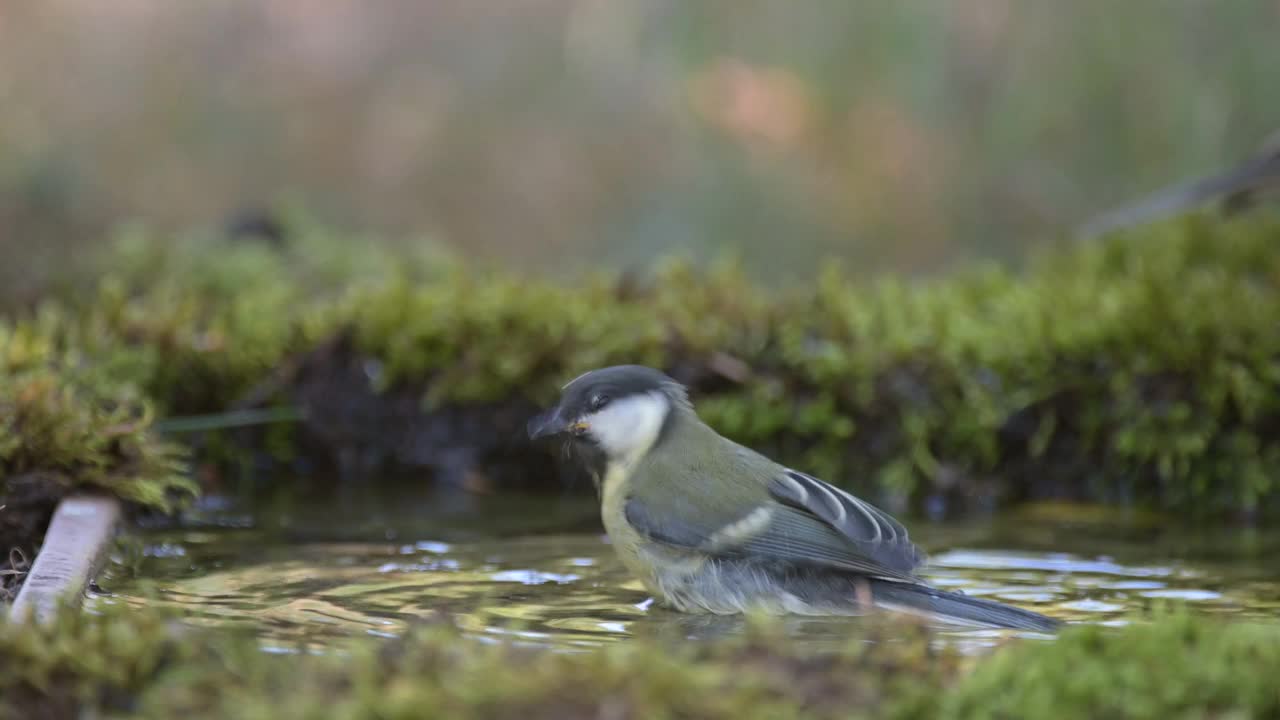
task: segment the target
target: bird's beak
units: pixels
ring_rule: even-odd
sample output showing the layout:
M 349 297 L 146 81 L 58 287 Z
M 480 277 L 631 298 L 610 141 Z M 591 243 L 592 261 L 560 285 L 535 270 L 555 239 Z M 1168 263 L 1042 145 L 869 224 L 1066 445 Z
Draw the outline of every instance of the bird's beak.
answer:
M 530 440 L 536 441 L 562 433 L 566 429 L 557 407 L 553 409 L 537 414 L 528 421 L 527 430 Z
M 586 431 L 587 425 L 582 422 L 568 422 L 557 407 L 531 418 L 527 425 L 527 429 L 530 439 L 535 441 L 568 433 L 581 434 Z

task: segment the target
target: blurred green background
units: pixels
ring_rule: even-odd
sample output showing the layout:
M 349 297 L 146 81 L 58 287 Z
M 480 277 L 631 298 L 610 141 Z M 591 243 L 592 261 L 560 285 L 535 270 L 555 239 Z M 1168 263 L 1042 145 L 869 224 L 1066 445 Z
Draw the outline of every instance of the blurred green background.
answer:
M 22 294 L 122 221 L 140 219 L 162 229 L 217 224 L 246 209 L 290 201 L 328 222 L 405 243 L 427 236 L 486 262 L 559 274 L 594 266 L 643 267 L 656 255 L 679 250 L 700 258 L 736 251 L 753 273 L 782 282 L 809 277 L 825 258 L 840 257 L 855 271 L 931 272 L 977 256 L 1016 260 L 1030 245 L 1060 236 L 1092 215 L 1172 182 L 1236 162 L 1280 124 L 1280 3 L 1275 0 L 1025 0 L 883 3 L 528 0 L 523 2 L 242 0 L 185 4 L 146 0 L 10 0 L 0 7 L 0 277 L 7 294 Z

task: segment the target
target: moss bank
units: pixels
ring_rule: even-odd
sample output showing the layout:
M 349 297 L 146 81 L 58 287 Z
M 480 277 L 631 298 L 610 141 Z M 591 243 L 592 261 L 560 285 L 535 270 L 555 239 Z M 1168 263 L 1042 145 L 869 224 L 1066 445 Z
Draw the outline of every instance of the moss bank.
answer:
M 1050 645 L 1011 646 L 977 665 L 975 670 L 955 685 L 939 703 L 938 712 L 940 717 L 1045 719 L 1069 717 L 1094 718 L 1142 717 L 1146 718 L 1273 717 L 1280 715 L 1280 687 L 1274 680 L 1280 670 L 1280 630 L 1272 626 L 1231 624 L 1180 614 L 1166 615 L 1153 624 L 1139 624 L 1119 631 L 1099 626 L 1078 626 Z
M 834 718 L 1264 717 L 1280 712 L 1280 694 L 1273 682 L 1280 668 L 1276 628 L 1235 625 L 1177 614 L 1127 628 L 1072 627 L 1056 641 L 1014 641 L 985 658 L 964 658 L 937 646 L 927 629 L 889 620 L 835 650 L 814 651 L 795 646 L 769 621 L 754 625 L 744 636 L 697 643 L 670 638 L 641 639 L 574 654 L 481 643 L 448 626 L 421 626 L 399 641 L 357 639 L 327 655 L 262 652 L 250 637 L 178 626 L 151 612 L 111 611 L 105 617 L 68 613 L 51 627 L 0 627 L 0 716 L 61 718 L 98 713 L 113 717 L 364 718 L 435 717 L 448 718 L 770 718 L 793 717 Z
M 187 478 L 182 449 L 149 433 L 151 416 L 146 399 L 128 383 L 110 385 L 81 375 L 80 364 L 94 366 L 93 362 L 47 346 L 47 337 L 28 325 L 17 328 L 0 323 L 0 560 L 1 600 L 13 594 L 59 499 L 72 490 L 94 490 L 110 493 L 139 507 L 165 511 L 176 509 L 195 495 L 195 485 Z
M 923 702 L 920 687 L 938 687 L 960 667 L 957 655 L 931 649 L 927 633 L 919 626 L 901 625 L 876 636 L 853 638 L 838 651 L 819 654 L 796 652 L 769 624 L 756 627 L 745 637 L 695 644 L 671 638 L 642 640 L 574 654 L 483 643 L 445 625 L 422 625 L 401 640 L 355 640 L 326 655 L 263 652 L 249 636 L 184 628 L 150 612 L 109 611 L 105 616 L 67 613 L 52 627 L 0 627 L 0 717 L 83 717 L 86 711 L 126 717 L 367 718 L 789 717 L 799 713 L 814 717 L 870 716 L 883 709 L 911 709 Z
M 83 371 L 108 384 L 128 384 L 167 416 L 287 403 L 303 411 L 302 424 L 199 440 L 206 453 L 230 440 L 270 457 L 329 454 L 346 471 L 392 466 L 433 469 L 446 479 L 481 487 L 556 481 L 553 463 L 523 442 L 523 422 L 567 378 L 598 365 L 633 361 L 662 367 L 692 387 L 703 417 L 729 435 L 894 507 L 989 507 L 1027 499 L 1068 498 L 1208 513 L 1250 513 L 1280 507 L 1274 472 L 1280 461 L 1280 263 L 1280 220 L 1266 215 L 1226 222 L 1195 217 L 1048 254 L 1022 273 L 979 267 L 927 282 L 859 281 L 833 268 L 809 285 L 764 292 L 729 264 L 702 271 L 669 262 L 643 278 L 598 276 L 565 286 L 470 268 L 441 256 L 394 255 L 295 221 L 283 245 L 205 240 L 161 243 L 134 236 L 122 243 L 93 290 L 13 319 L 12 328 L 84 360 Z

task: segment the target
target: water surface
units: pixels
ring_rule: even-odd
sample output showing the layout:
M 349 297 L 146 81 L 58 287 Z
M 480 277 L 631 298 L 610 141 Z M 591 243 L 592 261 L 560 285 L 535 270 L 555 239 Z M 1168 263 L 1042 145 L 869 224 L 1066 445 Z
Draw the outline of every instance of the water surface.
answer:
M 448 616 L 477 638 L 505 638 L 564 649 L 593 646 L 644 633 L 678 631 L 690 637 L 737 631 L 738 620 L 688 616 L 658 608 L 615 558 L 598 524 L 593 497 L 507 495 L 478 497 L 425 489 L 413 493 L 402 490 L 252 504 L 253 510 L 214 500 L 184 526 L 144 531 L 139 548 L 121 550 L 100 577 L 90 605 L 120 603 L 176 608 L 194 625 L 249 627 L 270 649 L 323 648 L 353 635 L 398 636 L 414 623 Z M 1196 611 L 1280 622 L 1280 572 L 1272 560 L 1280 549 L 1280 535 L 1219 527 L 1185 528 L 1160 518 L 1065 506 L 1042 506 L 995 519 L 947 525 L 908 522 L 913 538 L 932 555 L 924 575 L 936 585 L 1023 606 L 1073 622 L 1125 623 L 1155 602 L 1182 602 Z M 790 619 L 791 633 L 812 642 L 836 641 L 870 618 Z M 1004 635 L 996 631 L 951 629 L 944 636 L 967 648 L 987 647 Z

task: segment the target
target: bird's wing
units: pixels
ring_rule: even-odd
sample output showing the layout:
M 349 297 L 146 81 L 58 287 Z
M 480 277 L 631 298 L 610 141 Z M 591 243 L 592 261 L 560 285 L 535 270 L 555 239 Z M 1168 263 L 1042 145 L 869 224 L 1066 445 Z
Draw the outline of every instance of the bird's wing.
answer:
M 797 509 L 820 521 L 836 531 L 862 554 L 888 569 L 909 575 L 924 559 L 920 550 L 910 541 L 907 530 L 899 522 L 883 511 L 845 491 L 807 474 L 788 469 L 769 481 L 768 488 L 770 495 L 783 505 Z
M 703 514 L 693 517 L 686 504 L 673 504 L 659 514 L 635 496 L 626 502 L 625 515 L 631 526 L 654 541 L 715 555 L 746 557 L 787 564 L 816 565 L 888 579 L 917 582 L 912 572 L 922 558 L 902 526 L 885 513 L 811 476 L 787 471 L 768 482 L 769 499 L 738 517 L 718 517 L 710 520 Z

